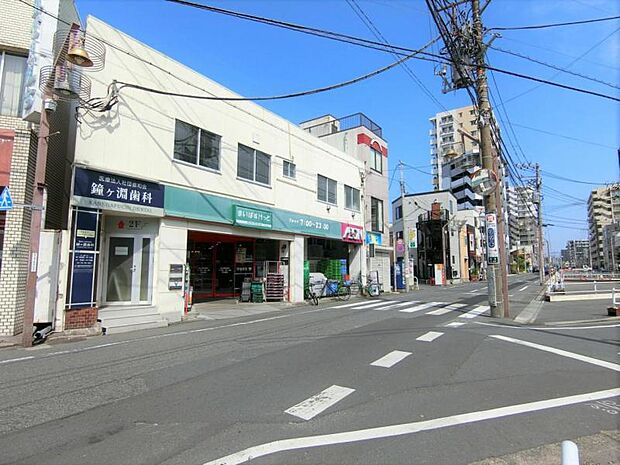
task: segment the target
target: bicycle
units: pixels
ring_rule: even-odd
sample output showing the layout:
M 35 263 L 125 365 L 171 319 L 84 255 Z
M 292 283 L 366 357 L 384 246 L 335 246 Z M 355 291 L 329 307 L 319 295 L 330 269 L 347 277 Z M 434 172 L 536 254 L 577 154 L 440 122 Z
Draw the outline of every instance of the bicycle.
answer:
M 307 292 L 307 297 L 313 305 L 318 305 L 319 298 L 324 297 L 334 297 L 344 301 L 349 300 L 351 293 L 350 285 L 348 286 L 342 282 L 335 280 L 331 280 L 327 279 L 323 284 L 317 293 L 316 287 L 317 283 L 310 282 Z
M 381 284 L 373 280 L 369 276 L 367 280 L 367 284 L 363 285 L 360 278 L 354 281 L 349 282 L 348 286 L 351 294 L 359 295 L 359 294 L 371 297 L 376 297 L 380 295 L 381 291 Z

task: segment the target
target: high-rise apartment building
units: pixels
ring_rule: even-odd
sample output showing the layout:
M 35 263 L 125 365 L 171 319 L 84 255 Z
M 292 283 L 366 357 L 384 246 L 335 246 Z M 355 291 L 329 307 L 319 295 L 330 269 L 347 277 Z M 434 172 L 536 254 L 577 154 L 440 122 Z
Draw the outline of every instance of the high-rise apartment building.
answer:
M 568 266 L 572 268 L 582 268 L 591 266 L 590 259 L 590 242 L 587 240 L 569 240 L 566 244 L 566 248 L 561 251 L 562 261 L 564 266 Z
M 507 188 L 507 195 L 508 201 L 507 206 L 509 221 L 509 231 L 511 248 L 515 249 L 533 245 L 536 243 L 537 217 L 537 205 L 534 201 L 534 189 L 529 187 L 513 186 Z
M 588 201 L 588 212 L 589 234 L 590 245 L 592 257 L 592 267 L 595 269 L 602 269 L 606 268 L 605 252 L 604 247 L 604 229 L 606 225 L 610 225 L 620 221 L 620 182 L 616 184 L 600 187 L 591 191 Z

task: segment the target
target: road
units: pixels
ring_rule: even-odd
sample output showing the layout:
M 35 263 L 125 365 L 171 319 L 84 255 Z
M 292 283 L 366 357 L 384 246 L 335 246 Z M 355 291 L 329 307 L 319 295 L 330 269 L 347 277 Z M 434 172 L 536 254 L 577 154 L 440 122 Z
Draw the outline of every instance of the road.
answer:
M 322 302 L 318 308 L 309 306 L 245 318 L 189 322 L 161 329 L 91 338 L 81 342 L 0 351 L 0 464 L 161 464 L 169 465 L 253 463 L 267 464 L 465 464 L 571 438 L 617 429 L 620 406 L 617 324 L 534 326 L 523 327 L 488 317 L 484 282 L 351 302 Z M 518 314 L 539 290 L 534 274 L 510 277 L 511 313 Z

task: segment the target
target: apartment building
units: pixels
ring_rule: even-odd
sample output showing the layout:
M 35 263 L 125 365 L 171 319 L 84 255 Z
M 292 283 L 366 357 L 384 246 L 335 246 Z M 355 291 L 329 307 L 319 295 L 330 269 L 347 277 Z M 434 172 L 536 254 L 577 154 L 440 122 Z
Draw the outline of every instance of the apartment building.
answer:
M 606 269 L 610 257 L 608 252 L 607 257 L 607 262 L 604 247 L 605 241 L 604 230 L 605 226 L 620 222 L 620 184 L 612 184 L 614 185 L 603 186 L 591 191 L 588 200 L 588 212 L 589 234 L 590 248 L 592 256 L 592 267 L 595 269 Z
M 591 267 L 590 244 L 589 240 L 568 240 L 565 248 L 561 252 L 561 254 L 563 265 L 573 268 L 578 268 Z
M 392 248 L 389 243 L 388 224 L 388 207 L 389 203 L 388 180 L 388 144 L 384 136 L 382 128 L 361 112 L 341 118 L 327 115 L 301 123 L 300 126 L 308 132 L 318 137 L 323 141 L 344 152 L 351 157 L 364 163 L 362 199 L 362 210 L 348 198 L 346 207 L 350 210 L 352 219 L 361 213 L 366 232 L 363 254 L 370 272 L 377 272 L 383 288 L 387 290 L 392 287 L 391 268 Z M 346 196 L 353 194 L 357 197 L 358 193 L 347 191 Z
M 34 177 L 37 155 L 40 113 L 44 104 L 39 83 L 39 76 L 43 67 L 51 65 L 55 36 L 63 27 L 56 19 L 32 7 L 37 6 L 70 23 L 79 20 L 73 0 L 39 0 L 31 5 L 11 0 L 0 0 L 0 191 L 8 187 L 14 208 L 0 211 L 0 335 L 14 335 L 22 332 L 23 325 L 27 275 L 33 261 L 37 263 L 37 255 L 30 256 L 31 211 L 35 208 L 43 209 L 44 227 L 55 231 L 67 226 L 68 196 L 70 168 L 66 161 L 71 148 L 73 120 L 70 103 L 52 100 L 54 111 L 49 110 L 48 121 L 50 128 L 48 159 L 45 177 L 45 205 L 32 205 Z M 55 306 L 55 302 L 45 302 L 38 298 L 36 305 L 46 312 Z M 49 275 L 38 280 L 49 288 L 57 284 Z

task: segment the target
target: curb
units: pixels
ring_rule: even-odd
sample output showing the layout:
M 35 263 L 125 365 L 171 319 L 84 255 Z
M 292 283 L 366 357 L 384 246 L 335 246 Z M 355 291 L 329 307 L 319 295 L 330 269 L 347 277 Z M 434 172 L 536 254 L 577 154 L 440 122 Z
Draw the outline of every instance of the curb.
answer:
M 543 306 L 545 301 L 542 297 L 544 295 L 546 288 L 544 284 L 543 284 L 542 288 L 534 298 L 528 304 L 513 320 L 514 321 L 521 324 L 525 324 L 525 325 L 534 323 Z

